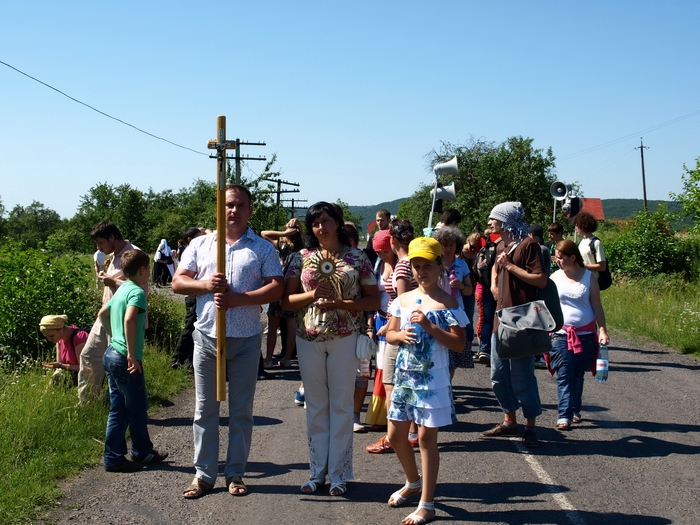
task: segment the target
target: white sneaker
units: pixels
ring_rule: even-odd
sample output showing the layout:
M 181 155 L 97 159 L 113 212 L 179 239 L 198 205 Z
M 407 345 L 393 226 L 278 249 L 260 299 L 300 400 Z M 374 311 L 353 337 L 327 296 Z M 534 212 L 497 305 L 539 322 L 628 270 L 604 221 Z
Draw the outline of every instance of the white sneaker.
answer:
M 356 433 L 363 433 L 367 432 L 367 428 L 363 425 L 358 423 L 353 423 L 353 432 Z

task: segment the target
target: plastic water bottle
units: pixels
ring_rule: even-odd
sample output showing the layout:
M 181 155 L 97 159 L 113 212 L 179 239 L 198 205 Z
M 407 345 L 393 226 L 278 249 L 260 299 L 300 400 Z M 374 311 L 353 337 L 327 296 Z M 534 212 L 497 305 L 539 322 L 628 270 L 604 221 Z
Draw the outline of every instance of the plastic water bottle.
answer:
M 456 299 L 458 298 L 460 291 L 456 288 L 450 287 L 450 291 L 452 296 Z M 457 279 L 456 271 L 453 268 L 450 273 L 450 283 L 453 279 Z
M 421 344 L 424 330 L 420 325 L 416 323 L 412 323 L 411 325 L 414 329 L 415 342 L 414 345 L 417 346 Z M 422 303 L 422 301 L 419 297 L 415 302 L 416 307 L 415 309 L 419 310 Z
M 596 373 L 595 377 L 598 382 L 607 382 L 608 377 L 609 361 L 609 354 L 607 346 L 603 344 L 600 344 L 599 352 L 596 363 Z

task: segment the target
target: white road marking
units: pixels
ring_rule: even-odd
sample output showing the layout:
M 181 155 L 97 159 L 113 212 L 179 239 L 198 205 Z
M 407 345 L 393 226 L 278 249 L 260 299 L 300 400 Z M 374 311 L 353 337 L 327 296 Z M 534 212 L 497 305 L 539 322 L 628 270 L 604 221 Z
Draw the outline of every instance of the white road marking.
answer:
M 587 525 L 576 509 L 562 492 L 560 488 L 536 459 L 521 443 L 519 438 L 510 438 L 535 474 L 546 487 L 548 491 L 556 502 L 564 512 L 566 516 L 573 525 Z

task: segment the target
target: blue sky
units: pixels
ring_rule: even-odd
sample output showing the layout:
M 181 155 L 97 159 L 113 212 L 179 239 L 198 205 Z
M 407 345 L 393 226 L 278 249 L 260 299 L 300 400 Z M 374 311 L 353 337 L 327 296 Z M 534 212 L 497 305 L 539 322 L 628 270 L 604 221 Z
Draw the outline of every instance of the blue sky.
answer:
M 352 205 L 370 205 L 411 195 L 421 183 L 433 183 L 424 156 L 443 142 L 462 143 L 473 137 L 498 142 L 516 134 L 533 138 L 537 148 L 554 150 L 558 180 L 580 183 L 586 197 L 642 198 L 639 138 L 644 136 L 648 199 L 667 199 L 669 192 L 681 191 L 682 164 L 693 166 L 700 155 L 699 2 L 473 2 L 469 1 L 303 2 L 134 2 L 5 2 L 0 12 L 0 59 L 86 103 L 149 132 L 206 154 L 206 141 L 215 138 L 216 115 L 227 116 L 227 138 L 266 142 L 268 146 L 243 148 L 250 156 L 277 154 L 283 179 L 302 184 L 296 197 L 311 202 L 341 198 Z M 215 160 L 152 138 L 98 114 L 0 64 L 0 198 L 7 209 L 37 200 L 68 218 L 75 213 L 80 197 L 97 183 L 128 184 L 146 191 L 189 187 L 195 178 L 214 179 Z M 250 169 L 259 174 L 264 163 L 250 162 Z

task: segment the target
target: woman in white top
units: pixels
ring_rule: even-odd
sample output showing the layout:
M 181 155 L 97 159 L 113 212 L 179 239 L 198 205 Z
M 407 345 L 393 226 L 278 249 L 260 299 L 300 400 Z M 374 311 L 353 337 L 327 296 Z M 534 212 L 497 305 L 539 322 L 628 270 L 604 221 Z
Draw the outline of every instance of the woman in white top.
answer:
M 571 423 L 580 423 L 584 376 L 587 369 L 595 375 L 595 361 L 600 344 L 609 344 L 609 339 L 606 329 L 605 314 L 601 303 L 599 286 L 591 271 L 586 268 L 578 248 L 575 243 L 569 240 L 563 240 L 556 244 L 555 257 L 556 261 L 561 270 L 553 273 L 551 277 L 557 287 L 564 317 L 564 325 L 561 330 L 552 335 L 552 348 L 548 358 L 548 363 L 551 373 L 557 372 L 557 384 L 559 413 L 557 423 L 558 430 L 571 430 Z

